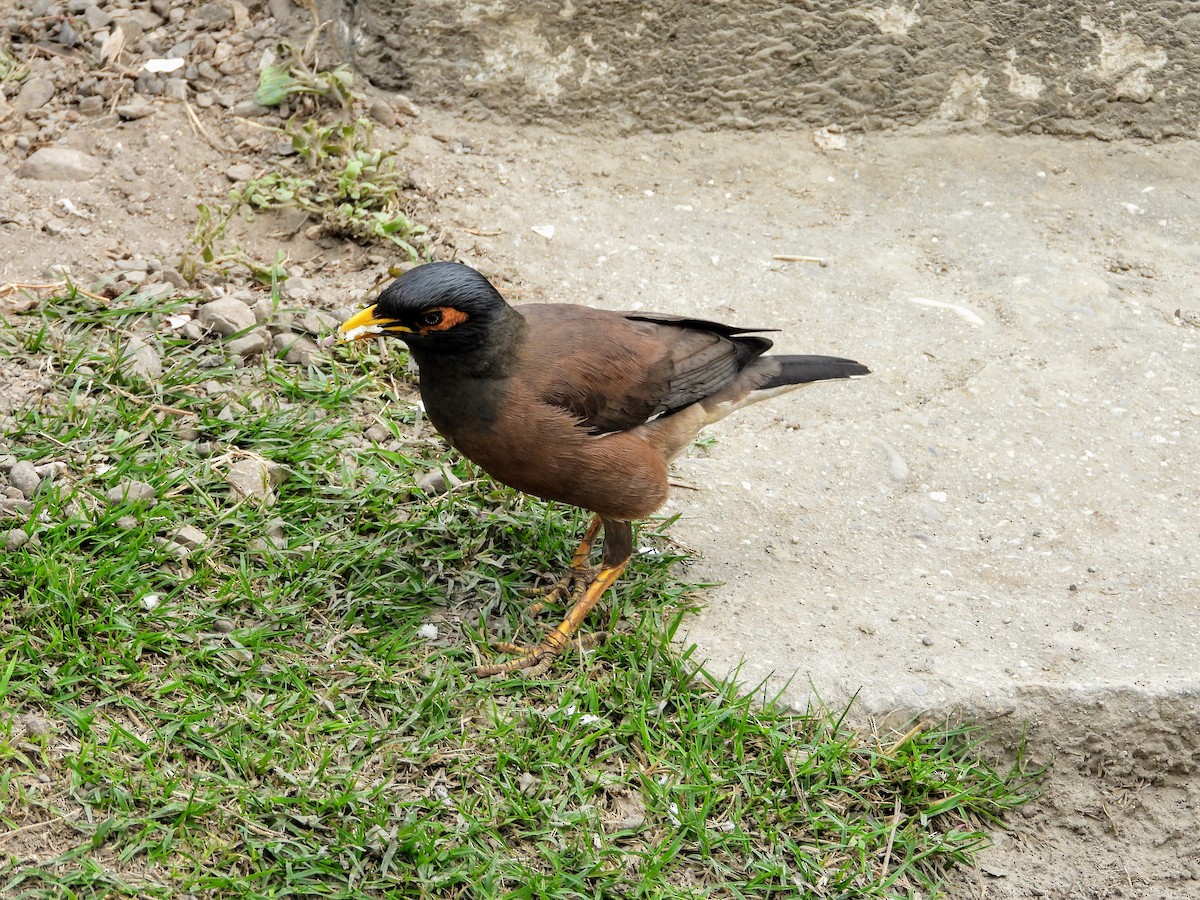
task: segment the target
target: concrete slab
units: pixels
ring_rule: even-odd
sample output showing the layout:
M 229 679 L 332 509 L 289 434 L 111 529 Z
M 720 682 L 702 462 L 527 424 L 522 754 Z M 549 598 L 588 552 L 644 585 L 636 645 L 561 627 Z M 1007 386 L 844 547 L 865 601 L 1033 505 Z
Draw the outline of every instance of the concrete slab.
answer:
M 418 181 L 450 190 L 440 205 L 464 259 L 509 280 L 515 300 L 553 300 L 661 310 L 778 329 L 777 350 L 851 355 L 875 369 L 866 380 L 813 387 L 752 407 L 710 429 L 714 441 L 678 464 L 668 512 L 682 515 L 671 534 L 700 554 L 690 575 L 717 584 L 683 634 L 716 673 L 732 672 L 803 710 L 816 696 L 877 719 L 964 714 L 987 724 L 997 748 L 1012 751 L 1027 737 L 1037 758 L 1057 760 L 1048 796 L 1016 839 L 1004 838 L 960 897 L 1101 896 L 1114 885 L 1134 897 L 1182 897 L 1200 876 L 1194 833 L 1200 822 L 1200 491 L 1200 231 L 1194 183 L 1200 152 L 1196 144 L 1145 145 L 912 132 L 852 138 L 844 152 L 818 150 L 811 134 L 680 134 L 612 139 L 499 129 L 445 118 L 409 148 Z M 828 265 L 779 258 L 822 257 Z
M 741 677 L 806 699 L 811 687 L 832 704 L 855 695 L 868 712 L 965 706 L 1002 712 L 1038 688 L 1176 695 L 1200 692 L 1200 497 L 1195 484 L 1200 465 L 1200 235 L 1192 184 L 1199 160 L 1196 145 L 1147 146 L 968 136 L 871 136 L 843 153 L 820 153 L 807 135 L 675 135 L 608 142 L 548 135 L 525 139 L 475 130 L 475 163 L 497 173 L 487 193 L 456 205 L 462 223 L 503 233 L 473 240 L 481 265 L 510 260 L 530 285 L 530 297 L 660 309 L 778 328 L 777 350 L 850 355 L 874 367 L 869 380 L 813 387 L 753 408 L 713 429 L 714 444 L 680 463 L 676 476 L 693 490 L 677 490 L 668 511 L 684 516 L 673 532 L 702 555 L 694 574 L 721 583 L 688 633 L 718 670 L 741 666 Z M 828 258 L 828 266 L 773 259 L 788 254 Z M 530 229 L 553 224 L 552 240 Z

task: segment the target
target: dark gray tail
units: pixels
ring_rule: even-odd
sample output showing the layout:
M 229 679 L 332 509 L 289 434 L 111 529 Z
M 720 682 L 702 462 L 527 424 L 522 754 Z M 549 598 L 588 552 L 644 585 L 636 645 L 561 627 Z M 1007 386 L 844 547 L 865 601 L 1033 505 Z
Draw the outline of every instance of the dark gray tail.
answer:
M 778 365 L 778 371 L 770 376 L 758 389 L 761 390 L 824 380 L 848 378 L 870 374 L 869 368 L 853 360 L 835 357 L 815 355 L 775 355 L 761 358 L 763 362 L 771 362 Z

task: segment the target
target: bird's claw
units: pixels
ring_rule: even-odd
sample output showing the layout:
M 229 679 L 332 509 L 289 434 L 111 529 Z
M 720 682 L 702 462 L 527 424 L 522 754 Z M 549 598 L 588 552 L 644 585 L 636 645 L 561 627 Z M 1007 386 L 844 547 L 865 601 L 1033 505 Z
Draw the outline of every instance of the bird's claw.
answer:
M 496 649 L 503 653 L 520 654 L 516 658 L 503 663 L 477 666 L 474 671 L 477 676 L 483 677 L 520 672 L 528 679 L 538 678 L 549 671 L 555 659 L 563 653 L 565 645 L 561 640 L 561 634 L 556 628 L 542 643 L 532 648 L 519 644 L 508 642 L 500 642 L 496 644 Z M 609 637 L 609 633 L 605 631 L 576 635 L 570 640 L 582 650 L 595 648 Z
M 549 607 L 556 604 L 573 605 L 581 599 L 588 586 L 595 579 L 595 570 L 589 566 L 574 567 L 554 584 L 548 587 L 532 589 L 530 596 L 538 598 L 525 608 L 530 615 L 538 615 Z

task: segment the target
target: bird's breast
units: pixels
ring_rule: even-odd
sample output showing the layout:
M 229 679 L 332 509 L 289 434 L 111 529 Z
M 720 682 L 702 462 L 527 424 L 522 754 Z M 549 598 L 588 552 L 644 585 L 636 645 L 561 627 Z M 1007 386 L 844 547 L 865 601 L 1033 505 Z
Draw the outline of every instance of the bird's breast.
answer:
M 629 520 L 648 516 L 667 498 L 667 477 L 665 461 L 645 440 L 630 431 L 594 436 L 568 412 L 518 390 L 507 380 L 457 379 L 452 383 L 422 379 L 421 392 L 429 420 L 451 445 L 494 478 L 514 488 L 545 499 L 569 503 L 615 519 Z

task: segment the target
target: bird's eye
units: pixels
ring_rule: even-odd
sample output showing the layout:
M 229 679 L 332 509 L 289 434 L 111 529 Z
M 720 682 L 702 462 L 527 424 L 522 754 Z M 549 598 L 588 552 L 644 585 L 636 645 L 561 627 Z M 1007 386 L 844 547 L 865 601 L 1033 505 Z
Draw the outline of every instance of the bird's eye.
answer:
M 434 309 L 423 313 L 418 320 L 420 325 L 424 327 L 435 327 L 441 324 L 443 320 L 443 312 L 439 309 Z

